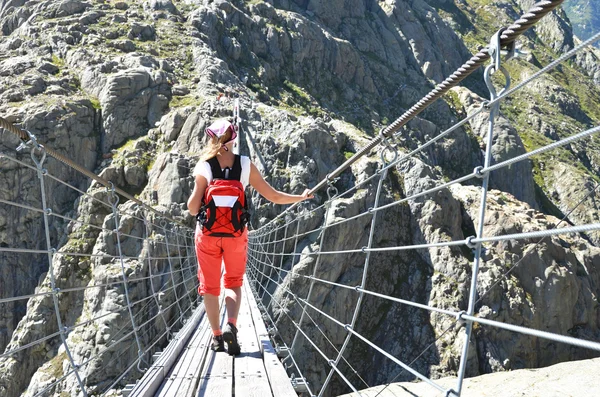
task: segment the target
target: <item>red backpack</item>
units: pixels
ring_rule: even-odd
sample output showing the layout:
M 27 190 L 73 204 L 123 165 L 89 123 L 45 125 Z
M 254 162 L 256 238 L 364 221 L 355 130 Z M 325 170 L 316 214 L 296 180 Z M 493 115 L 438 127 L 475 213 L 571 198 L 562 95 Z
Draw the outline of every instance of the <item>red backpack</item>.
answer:
M 240 181 L 241 177 L 241 159 L 239 155 L 235 155 L 233 167 L 222 170 L 216 157 L 214 157 L 208 160 L 213 175 L 213 179 L 206 188 L 202 203 L 203 203 L 197 218 L 203 227 L 203 234 L 218 237 L 237 237 L 242 234 L 248 221 L 249 215 L 243 185 Z

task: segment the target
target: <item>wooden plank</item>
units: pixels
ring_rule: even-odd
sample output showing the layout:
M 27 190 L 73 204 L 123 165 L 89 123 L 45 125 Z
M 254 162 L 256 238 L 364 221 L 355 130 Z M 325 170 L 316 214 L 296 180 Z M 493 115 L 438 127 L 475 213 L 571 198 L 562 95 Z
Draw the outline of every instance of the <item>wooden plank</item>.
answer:
M 267 376 L 269 380 L 273 395 L 279 397 L 297 397 L 297 394 L 292 386 L 288 375 L 283 365 L 280 361 L 271 342 L 260 311 L 247 281 L 248 280 L 244 280 L 245 294 L 248 298 L 250 313 L 252 317 L 254 330 L 256 334 L 259 347 L 263 357 L 263 361 Z
M 210 344 L 212 336 L 212 332 L 210 332 L 209 345 L 207 356 L 200 377 L 196 395 L 198 397 L 231 397 L 233 394 L 233 357 L 224 352 L 215 352 L 210 349 Z M 221 326 L 226 322 L 227 316 L 225 306 L 223 303 L 221 306 Z
M 242 302 L 238 318 L 238 340 L 241 346 L 241 354 L 234 359 L 234 370 L 235 378 L 234 387 L 236 396 L 253 397 L 265 397 L 273 395 L 262 359 L 262 355 L 255 331 L 249 304 L 249 298 L 247 290 L 243 290 L 242 297 Z

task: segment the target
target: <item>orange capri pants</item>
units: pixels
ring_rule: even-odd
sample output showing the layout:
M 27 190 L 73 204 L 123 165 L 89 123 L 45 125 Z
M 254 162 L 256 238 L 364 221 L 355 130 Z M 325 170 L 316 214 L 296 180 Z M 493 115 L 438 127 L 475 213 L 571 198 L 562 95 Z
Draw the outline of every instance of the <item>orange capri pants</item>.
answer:
M 218 237 L 203 235 L 202 230 L 198 225 L 195 234 L 195 247 L 199 265 L 198 270 L 198 276 L 199 284 L 198 291 L 200 295 L 209 294 L 218 296 L 220 294 L 221 264 L 223 263 L 225 268 L 224 279 L 224 287 L 229 289 L 242 286 L 244 273 L 246 268 L 248 243 L 247 229 L 238 237 Z

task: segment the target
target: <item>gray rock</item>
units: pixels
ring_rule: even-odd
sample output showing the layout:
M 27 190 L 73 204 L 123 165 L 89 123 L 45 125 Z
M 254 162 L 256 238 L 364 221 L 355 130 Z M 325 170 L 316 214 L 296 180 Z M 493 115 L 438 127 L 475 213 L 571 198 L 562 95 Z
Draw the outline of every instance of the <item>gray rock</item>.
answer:
M 150 0 L 145 2 L 144 3 L 144 9 L 153 11 L 157 11 L 164 10 L 170 13 L 176 15 L 180 15 L 178 10 L 171 0 Z
M 536 203 L 532 167 L 529 159 L 494 171 L 490 177 L 491 186 L 495 188 L 512 194 L 518 199 L 535 207 Z M 516 130 L 505 117 L 500 114 L 495 121 L 492 151 L 493 164 L 511 159 L 525 153 L 525 149 L 521 139 Z M 482 105 L 483 99 L 465 88 L 455 88 L 455 92 L 459 94 L 460 99 L 468 115 L 474 112 Z M 481 138 L 482 152 L 484 152 L 489 128 L 488 113 L 484 111 L 469 122 L 475 133 Z

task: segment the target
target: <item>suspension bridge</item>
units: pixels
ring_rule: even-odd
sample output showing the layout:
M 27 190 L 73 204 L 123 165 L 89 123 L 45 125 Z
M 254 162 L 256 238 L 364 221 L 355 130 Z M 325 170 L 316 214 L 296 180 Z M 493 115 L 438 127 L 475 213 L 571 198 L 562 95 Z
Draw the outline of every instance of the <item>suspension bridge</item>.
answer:
M 0 198 L 0 205 L 26 213 L 40 225 L 45 247 L 0 246 L 3 267 L 20 257 L 32 261 L 47 260 L 47 278 L 34 293 L 0 298 L 3 310 L 10 310 L 16 302 L 30 301 L 30 305 L 45 305 L 52 314 L 34 325 L 45 332 L 35 339 L 32 333 L 9 343 L 0 357 L 0 365 L 18 369 L 24 355 L 37 356 L 47 346 L 57 346 L 57 353 L 50 362 L 59 367 L 25 394 L 37 397 L 75 390 L 77 395 L 178 396 L 327 396 L 334 380 L 356 395 L 371 386 L 344 356 L 351 342 L 362 344 L 368 353 L 385 358 L 442 396 L 461 396 L 466 371 L 473 327 L 490 327 L 600 352 L 599 342 L 487 319 L 475 310 L 483 297 L 477 295 L 478 271 L 484 263 L 483 250 L 505 241 L 535 241 L 535 246 L 551 241 L 556 236 L 574 235 L 600 230 L 600 224 L 560 225 L 544 230 L 489 236 L 484 235 L 490 173 L 589 137 L 600 131 L 600 125 L 505 161 L 492 164 L 494 125 L 501 101 L 555 67 L 600 38 L 599 32 L 513 87 L 504 65 L 514 53 L 515 39 L 560 4 L 560 0 L 539 2 L 513 24 L 497 33 L 481 51 L 311 190 L 315 193 L 325 188 L 327 198 L 322 205 L 292 205 L 273 219 L 251 231 L 243 302 L 238 321 L 242 353 L 235 357 L 209 350 L 211 334 L 197 290 L 197 260 L 194 247 L 194 230 L 186 219 L 164 213 L 79 165 L 36 139 L 35 135 L 0 118 L 0 127 L 21 139 L 18 151 L 0 153 L 0 168 L 19 171 L 37 177 L 40 201 L 32 202 L 23 191 Z M 367 288 L 367 279 L 377 253 L 446 249 L 465 246 L 473 255 L 468 307 L 444 308 L 389 295 Z M 374 247 L 374 234 L 387 210 L 428 197 L 462 183 L 481 180 L 479 214 L 474 235 L 450 241 L 435 241 L 414 245 Z M 489 114 L 485 162 L 466 175 L 384 204 L 382 198 L 390 173 L 437 142 L 444 140 L 478 115 Z M 419 355 L 407 363 L 359 331 L 358 322 L 366 297 L 381 299 L 451 319 L 448 327 Z M 490 59 L 483 75 L 491 97 L 475 112 L 410 152 L 401 152 L 394 139 L 407 122 Z M 446 333 L 459 331 L 465 340 L 454 386 L 443 385 L 415 368 L 415 362 Z M 380 153 L 379 170 L 341 194 L 335 187 L 335 178 L 376 147 Z M 343 262 L 348 255 L 362 258 L 361 284 L 349 285 L 319 268 L 328 256 Z M 325 248 L 327 237 L 336 234 L 336 228 L 362 220 L 369 227 L 366 245 Z M 332 216 L 333 204 L 356 193 L 361 189 L 375 189 L 373 207 L 346 219 Z M 354 294 L 349 311 L 337 317 L 314 302 L 315 290 L 325 287 Z M 94 209 L 95 217 L 76 211 L 61 214 L 51 207 L 51 195 L 67 191 L 77 196 L 78 205 Z M 96 250 L 85 244 L 62 243 L 56 239 L 56 224 L 68 225 L 70 236 L 103 240 L 107 250 Z M 296 358 L 308 349 L 323 360 L 312 365 L 325 368 L 322 383 L 308 382 L 306 365 Z M 95 305 L 99 295 L 116 294 L 123 297 L 98 311 L 82 309 L 76 316 L 65 310 L 65 302 Z M 67 167 L 89 179 L 90 186 L 86 191 L 52 174 L 59 167 Z M 74 282 L 68 273 L 104 268 L 101 278 L 84 274 L 84 283 Z M 84 351 L 74 348 L 81 339 L 89 340 L 100 335 L 109 337 L 97 339 L 93 349 Z M 300 242 L 310 236 L 319 243 L 317 250 L 303 249 Z M 525 260 L 527 253 L 498 278 L 492 289 Z M 506 83 L 498 93 L 491 76 L 499 71 Z M 294 265 L 311 258 L 309 271 L 297 271 Z M 289 280 L 304 282 L 306 294 L 300 295 Z M 334 326 L 344 335 L 334 341 L 327 331 Z M 306 227 L 316 216 L 324 219 L 317 228 Z M 289 301 L 298 310 L 292 313 L 286 305 Z M 100 382 L 97 371 L 106 374 Z M 281 326 L 292 332 L 281 333 Z

